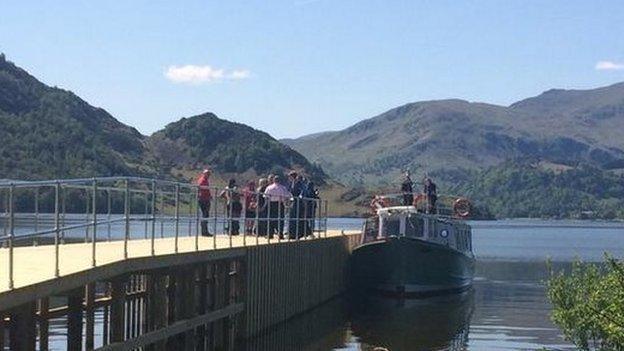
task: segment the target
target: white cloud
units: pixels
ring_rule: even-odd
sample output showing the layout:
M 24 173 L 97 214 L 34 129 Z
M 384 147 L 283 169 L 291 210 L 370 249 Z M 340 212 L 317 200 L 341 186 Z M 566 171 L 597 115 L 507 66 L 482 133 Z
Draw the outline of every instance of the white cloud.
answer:
M 249 78 L 250 76 L 250 71 L 248 70 L 233 70 L 232 72 L 228 74 L 228 78 L 235 80 L 239 80 Z
M 171 81 L 177 83 L 182 83 L 197 84 L 217 82 L 225 79 L 238 80 L 247 79 L 250 75 L 250 71 L 239 69 L 230 71 L 223 69 L 218 69 L 208 65 L 198 66 L 200 65 L 187 65 L 179 66 L 173 65 L 168 67 L 165 73 L 165 77 Z
M 611 61 L 600 61 L 596 63 L 595 68 L 597 70 L 624 70 L 624 63 L 615 62 Z

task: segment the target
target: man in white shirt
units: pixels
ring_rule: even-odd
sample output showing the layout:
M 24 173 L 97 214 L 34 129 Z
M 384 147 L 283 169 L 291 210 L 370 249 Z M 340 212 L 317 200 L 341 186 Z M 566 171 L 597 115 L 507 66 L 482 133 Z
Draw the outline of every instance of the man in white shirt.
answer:
M 280 180 L 279 176 L 275 176 L 272 184 L 267 187 L 264 193 L 269 202 L 269 238 L 273 238 L 274 233 L 277 231 L 281 240 L 283 238 L 285 211 L 285 204 L 292 196 L 288 189 L 279 182 Z

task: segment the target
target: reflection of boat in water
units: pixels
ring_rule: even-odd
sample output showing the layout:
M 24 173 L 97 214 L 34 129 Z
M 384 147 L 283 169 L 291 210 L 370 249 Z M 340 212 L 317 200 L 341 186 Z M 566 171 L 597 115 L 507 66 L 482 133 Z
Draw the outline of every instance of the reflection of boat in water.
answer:
M 368 297 L 359 299 L 352 305 L 351 328 L 353 333 L 361 343 L 372 347 L 379 347 L 394 351 L 411 350 L 464 350 L 468 339 L 469 324 L 473 309 L 473 290 L 462 293 L 433 297 L 425 299 L 400 300 Z
M 404 297 L 420 297 L 467 290 L 471 286 L 474 273 L 475 260 L 472 251 L 471 227 L 457 215 L 442 215 L 440 209 L 433 214 L 427 214 L 416 206 L 378 206 L 375 216 L 367 220 L 363 231 L 361 244 L 353 249 L 352 262 L 353 282 L 358 286 L 384 293 Z

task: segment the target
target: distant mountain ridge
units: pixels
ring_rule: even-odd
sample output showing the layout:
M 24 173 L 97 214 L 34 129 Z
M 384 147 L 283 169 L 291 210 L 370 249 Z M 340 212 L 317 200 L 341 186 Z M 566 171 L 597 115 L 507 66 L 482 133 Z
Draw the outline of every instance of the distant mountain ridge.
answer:
M 40 179 L 127 175 L 136 175 L 186 179 L 195 175 L 199 168 L 210 166 L 219 174 L 244 173 L 251 177 L 261 173 L 280 172 L 289 169 L 299 169 L 311 175 L 321 184 L 327 177 L 320 168 L 312 164 L 303 156 L 264 132 L 257 130 L 245 125 L 224 120 L 211 113 L 180 119 L 150 136 L 141 135 L 137 130 L 120 122 L 103 109 L 92 106 L 71 92 L 43 84 L 27 72 L 7 60 L 4 55 L 0 54 L 0 149 L 0 178 L 21 179 Z
M 520 101 L 507 107 L 454 99 L 417 102 L 403 105 L 339 131 L 319 134 L 284 141 L 313 161 L 317 162 L 332 176 L 343 182 L 354 185 L 382 186 L 396 181 L 402 169 L 434 174 L 449 181 L 468 172 L 498 165 L 508 160 L 523 159 L 573 165 L 585 163 L 605 169 L 624 168 L 624 139 L 620 136 L 624 127 L 624 82 L 606 87 L 588 90 L 550 90 L 538 96 Z

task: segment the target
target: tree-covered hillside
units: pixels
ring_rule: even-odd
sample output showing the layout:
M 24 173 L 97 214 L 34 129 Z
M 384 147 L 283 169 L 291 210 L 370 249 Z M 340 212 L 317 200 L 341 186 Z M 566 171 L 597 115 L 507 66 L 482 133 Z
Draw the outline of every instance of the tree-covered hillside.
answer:
M 119 122 L 104 110 L 90 105 L 69 91 L 47 86 L 7 60 L 0 53 L 0 178 L 35 179 L 65 177 L 83 177 L 138 174 L 149 173 L 148 168 L 140 166 L 144 158 L 143 136 L 134 129 Z
M 196 168 L 208 165 L 223 173 L 243 173 L 251 170 L 259 174 L 273 172 L 280 172 L 286 169 L 301 169 L 316 179 L 321 181 L 326 177 L 320 168 L 312 164 L 302 155 L 276 140 L 268 134 L 245 125 L 224 120 L 211 113 L 207 113 L 170 123 L 162 130 L 149 137 L 149 146 L 157 161 L 165 168 L 178 168 L 190 165 Z
M 582 218 L 624 218 L 624 176 L 615 174 L 590 166 L 582 166 L 560 171 L 549 170 L 536 165 L 508 162 L 473 174 L 460 184 L 448 187 L 451 192 L 469 197 L 481 208 L 486 208 L 498 218 L 519 217 Z

